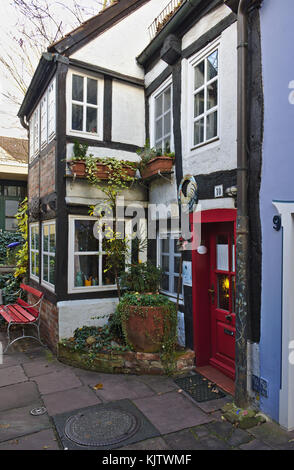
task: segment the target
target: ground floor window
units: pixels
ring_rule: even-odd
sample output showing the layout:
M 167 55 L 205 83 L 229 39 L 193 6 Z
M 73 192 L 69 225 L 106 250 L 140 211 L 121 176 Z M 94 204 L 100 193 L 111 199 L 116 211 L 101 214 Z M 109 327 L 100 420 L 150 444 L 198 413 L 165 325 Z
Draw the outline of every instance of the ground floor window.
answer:
M 37 223 L 35 224 L 30 224 L 29 230 L 30 238 L 30 277 L 34 280 L 39 281 L 39 230 L 39 224 Z
M 178 248 L 178 233 L 168 232 L 170 233 L 162 233 L 158 235 L 158 264 L 162 269 L 163 273 L 161 285 L 161 290 L 165 293 L 174 297 L 176 297 L 178 293 L 178 288 L 180 275 L 180 271 L 181 253 Z M 182 299 L 183 288 L 181 284 L 180 291 L 180 296 Z
M 54 289 L 55 281 L 55 258 L 56 246 L 55 221 L 42 222 L 42 275 L 41 279 L 43 284 L 49 288 Z
M 15 216 L 18 210 L 19 203 L 23 201 L 26 195 L 26 185 L 15 182 L 9 182 L 1 183 L 0 181 L 0 229 L 10 231 L 16 231 L 18 227 L 17 220 Z
M 75 217 L 70 218 L 69 231 L 69 285 L 71 290 L 94 290 L 100 287 L 115 287 L 115 280 L 113 274 L 106 270 L 106 259 L 103 240 L 95 238 L 93 230 L 96 220 L 92 218 L 82 217 Z

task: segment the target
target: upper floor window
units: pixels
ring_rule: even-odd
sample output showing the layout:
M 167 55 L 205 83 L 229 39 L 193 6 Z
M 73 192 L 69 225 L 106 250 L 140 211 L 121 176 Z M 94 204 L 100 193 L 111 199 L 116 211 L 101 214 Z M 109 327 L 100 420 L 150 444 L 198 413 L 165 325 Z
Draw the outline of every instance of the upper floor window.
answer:
M 77 74 L 72 74 L 71 121 L 71 130 L 74 131 L 84 132 L 98 135 L 98 110 L 99 106 L 98 99 L 98 80 L 90 77 Z
M 154 147 L 159 150 L 162 150 L 162 153 L 171 152 L 173 148 L 172 115 L 172 80 L 168 79 L 150 98 L 150 133 L 151 147 Z
M 193 138 L 192 147 L 195 147 L 199 145 L 210 141 L 218 136 L 218 115 L 219 111 L 218 102 L 219 74 L 219 50 L 215 49 L 199 61 L 193 64 L 193 133 L 192 131 Z
M 30 140 L 29 150 L 30 162 L 39 154 L 40 150 L 46 146 L 55 136 L 56 120 L 56 96 L 55 79 L 53 79 L 40 101 L 33 114 L 29 122 L 30 135 L 29 142 Z

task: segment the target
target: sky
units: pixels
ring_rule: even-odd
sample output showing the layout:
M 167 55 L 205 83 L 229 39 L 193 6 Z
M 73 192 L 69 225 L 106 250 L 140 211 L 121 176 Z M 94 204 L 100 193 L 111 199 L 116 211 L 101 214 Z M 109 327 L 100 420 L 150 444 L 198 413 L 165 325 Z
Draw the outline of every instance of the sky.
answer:
M 1 63 L 0 66 L 0 136 L 4 136 L 22 138 L 27 138 L 27 132 L 21 125 L 17 115 L 19 109 L 19 105 L 13 103 L 2 95 L 8 92 L 18 95 L 19 101 L 22 101 L 22 95 L 16 89 L 15 83 L 10 74 Z M 21 14 L 13 4 L 13 0 L 1 0 L 0 38 L 0 49 L 2 55 L 7 56 L 10 45 L 13 44 L 11 55 L 17 64 L 18 71 L 23 75 L 25 72 L 15 48 L 15 46 L 10 38 L 11 35 L 22 37 L 19 32 L 20 24 L 24 24 L 27 33 L 32 27 L 25 17 Z M 68 10 L 74 0 L 48 0 L 52 5 L 52 11 L 58 20 L 62 17 L 63 26 L 66 33 L 77 26 L 73 17 Z M 84 19 L 98 13 L 101 8 L 102 0 L 76 0 L 79 4 L 87 9 Z M 31 53 L 31 57 L 34 70 L 38 64 L 38 57 Z M 39 0 L 41 4 L 43 0 Z

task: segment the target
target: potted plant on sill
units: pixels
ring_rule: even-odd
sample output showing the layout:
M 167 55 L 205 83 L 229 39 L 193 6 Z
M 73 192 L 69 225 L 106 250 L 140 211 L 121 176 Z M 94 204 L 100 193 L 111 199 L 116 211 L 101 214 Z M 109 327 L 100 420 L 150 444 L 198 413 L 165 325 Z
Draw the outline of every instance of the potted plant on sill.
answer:
M 74 175 L 82 177 L 85 176 L 86 168 L 86 162 L 88 146 L 85 144 L 81 144 L 77 141 L 75 141 L 74 144 L 73 152 L 74 154 L 72 159 L 69 163 L 70 167 L 71 170 Z
M 141 174 L 142 179 L 147 179 L 158 174 L 158 172 L 170 172 L 172 168 L 174 161 L 175 155 L 171 152 L 168 144 L 167 144 L 164 152 L 160 149 L 150 148 L 149 142 L 147 141 L 144 147 L 138 150 L 137 153 L 140 156 L 141 160 L 139 167 Z
M 117 310 L 121 320 L 122 328 L 127 344 L 134 350 L 138 352 L 153 353 L 160 352 L 163 357 L 170 358 L 174 351 L 177 341 L 177 311 L 174 303 L 170 301 L 167 297 L 160 294 L 158 290 L 161 278 L 161 270 L 157 268 L 151 263 L 140 263 L 130 266 L 129 270 L 121 275 L 121 287 L 126 291 L 119 304 Z

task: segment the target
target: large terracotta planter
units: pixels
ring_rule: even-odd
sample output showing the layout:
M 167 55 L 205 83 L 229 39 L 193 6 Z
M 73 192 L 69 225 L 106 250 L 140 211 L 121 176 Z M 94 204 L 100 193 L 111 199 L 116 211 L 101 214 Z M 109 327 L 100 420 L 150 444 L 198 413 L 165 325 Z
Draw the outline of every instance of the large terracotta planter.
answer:
M 168 318 L 169 314 L 169 310 L 167 306 L 150 307 L 134 306 L 129 305 L 128 308 L 128 317 L 125 321 L 123 326 L 129 343 L 131 344 L 136 351 L 150 353 L 159 352 L 163 343 L 164 339 L 165 328 L 169 328 L 169 323 Z
M 158 174 L 159 171 L 163 173 L 166 172 L 170 172 L 172 168 L 173 164 L 173 159 L 169 157 L 163 156 L 158 156 L 147 163 L 145 167 L 141 172 L 141 175 L 143 179 L 147 179 Z
M 113 174 L 113 170 L 105 164 L 97 162 L 96 166 L 97 170 L 96 175 L 98 179 L 104 180 L 108 180 Z M 72 173 L 80 177 L 85 177 L 86 173 L 86 165 L 84 161 L 72 161 L 70 165 Z M 123 165 L 122 170 L 122 177 L 130 176 L 131 177 L 135 177 L 136 169 L 131 167 L 127 165 Z

